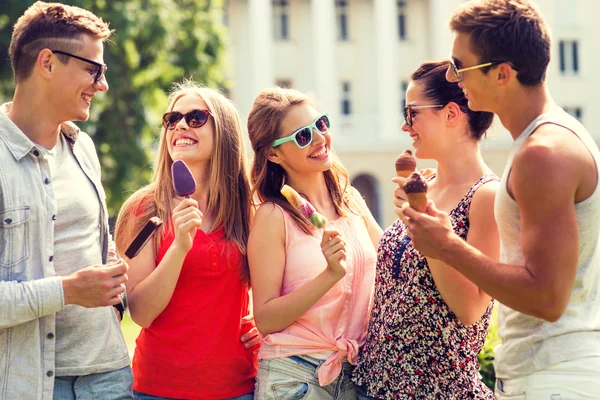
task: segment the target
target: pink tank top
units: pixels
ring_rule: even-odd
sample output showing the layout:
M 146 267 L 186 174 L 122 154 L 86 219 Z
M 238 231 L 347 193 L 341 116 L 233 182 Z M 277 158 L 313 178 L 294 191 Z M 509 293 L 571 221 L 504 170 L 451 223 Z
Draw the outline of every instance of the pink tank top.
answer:
M 291 325 L 280 331 L 263 337 L 259 354 L 259 358 L 267 359 L 326 352 L 330 354 L 318 371 L 319 382 L 323 387 L 335 380 L 341 370 L 342 362 L 346 359 L 356 366 L 359 347 L 363 344 L 366 336 L 374 286 L 376 256 L 376 252 L 367 230 L 365 222 L 360 215 L 352 214 L 327 223 L 327 229 L 336 229 L 346 241 L 347 274 L 338 282 L 304 314 Z M 285 247 L 286 261 L 281 291 L 282 296 L 295 290 L 311 280 L 325 269 L 327 264 L 320 247 L 322 229 L 317 230 L 314 235 L 305 234 L 286 211 L 278 207 L 283 212 L 285 228 Z

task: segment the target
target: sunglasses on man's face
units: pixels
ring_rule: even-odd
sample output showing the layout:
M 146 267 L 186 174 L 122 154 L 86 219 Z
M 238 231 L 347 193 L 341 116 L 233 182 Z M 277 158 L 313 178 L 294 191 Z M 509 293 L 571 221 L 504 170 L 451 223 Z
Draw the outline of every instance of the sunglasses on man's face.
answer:
M 313 141 L 313 129 L 315 129 L 322 134 L 327 134 L 330 128 L 330 120 L 328 114 L 325 113 L 317 118 L 310 124 L 300 128 L 295 131 L 289 136 L 277 139 L 273 142 L 272 147 L 276 147 L 287 142 L 292 141 L 300 148 L 305 148 Z
M 87 63 L 95 66 L 94 73 L 94 84 L 98 84 L 103 76 L 105 75 L 108 68 L 106 64 L 101 64 L 89 59 L 59 50 L 51 50 L 53 54 L 59 54 L 74 58 Z
M 196 109 L 183 114 L 181 112 L 175 111 L 168 112 L 163 115 L 162 120 L 163 127 L 168 130 L 174 130 L 179 121 L 184 118 L 187 125 L 191 128 L 199 128 L 205 125 L 210 115 L 210 111 L 205 109 L 204 110 Z

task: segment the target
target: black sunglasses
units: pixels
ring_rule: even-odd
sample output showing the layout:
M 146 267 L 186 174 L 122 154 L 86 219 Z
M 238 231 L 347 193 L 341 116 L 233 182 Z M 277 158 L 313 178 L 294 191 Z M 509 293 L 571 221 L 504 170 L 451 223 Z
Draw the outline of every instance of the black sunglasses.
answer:
M 205 109 L 203 110 L 195 109 L 190 111 L 185 114 L 177 111 L 173 111 L 165 113 L 162 118 L 162 124 L 165 129 L 169 130 L 173 130 L 181 119 L 184 118 L 187 124 L 190 128 L 199 128 L 206 124 L 210 115 L 211 115 L 210 111 Z
M 85 62 L 94 65 L 96 69 L 94 80 L 94 83 L 98 83 L 105 74 L 107 69 L 108 68 L 106 64 L 102 64 L 86 58 L 82 57 L 66 52 L 59 50 L 50 50 L 54 54 L 60 54 L 68 56 Z

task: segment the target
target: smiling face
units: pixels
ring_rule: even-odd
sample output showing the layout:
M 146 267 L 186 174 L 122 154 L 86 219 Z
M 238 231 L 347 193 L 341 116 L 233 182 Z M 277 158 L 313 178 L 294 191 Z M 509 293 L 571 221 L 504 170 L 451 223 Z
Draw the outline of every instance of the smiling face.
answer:
M 422 159 L 435 159 L 438 151 L 444 148 L 444 142 L 448 137 L 443 134 L 445 131 L 445 118 L 447 114 L 445 108 L 431 108 L 414 109 L 410 111 L 412 119 L 412 127 L 410 127 L 404 122 L 402 126 L 402 130 L 408 133 L 413 141 L 413 146 L 415 149 L 415 156 Z M 407 106 L 419 106 L 436 104 L 424 95 L 424 88 L 423 84 L 415 81 L 410 81 L 406 94 L 406 102 Z
M 492 111 L 489 106 L 490 102 L 494 95 L 494 66 L 491 70 L 484 73 L 484 69 L 476 69 L 462 72 L 459 86 L 463 91 L 468 101 L 468 107 L 474 111 Z M 452 58 L 455 64 L 458 69 L 475 66 L 484 62 L 488 62 L 488 60 L 480 61 L 478 57 L 472 50 L 470 37 L 468 34 L 459 32 L 455 34 L 452 50 Z
M 86 121 L 89 117 L 89 110 L 92 100 L 96 92 L 106 92 L 109 87 L 104 75 L 98 82 L 94 82 L 97 70 L 96 66 L 81 60 L 67 56 L 68 62 L 64 63 L 59 60 L 58 55 L 54 53 L 53 58 L 54 75 L 48 90 L 50 101 L 56 105 L 56 119 L 61 122 L 68 121 Z M 104 64 L 103 54 L 104 50 L 103 41 L 87 34 L 82 34 L 80 40 L 83 45 L 81 50 L 72 54 L 100 63 Z
M 205 164 L 209 163 L 213 151 L 214 139 L 214 122 L 211 116 L 203 126 L 196 128 L 190 128 L 184 117 L 179 121 L 172 130 L 166 130 L 166 135 L 167 149 L 172 160 L 183 160 L 189 165 L 196 163 Z M 208 108 L 207 104 L 198 94 L 192 93 L 188 93 L 177 99 L 173 106 L 172 111 L 177 111 L 184 114 L 196 109 L 204 110 Z
M 313 128 L 313 138 L 311 143 L 305 148 L 299 148 L 293 141 L 285 142 L 272 150 L 278 155 L 273 161 L 280 164 L 286 171 L 307 172 L 323 172 L 331 168 L 332 164 L 332 160 L 329 153 L 331 148 L 331 133 L 323 134 Z M 305 104 L 301 104 L 290 108 L 281 122 L 279 138 L 288 136 L 299 129 L 312 123 L 321 115 L 316 109 L 309 105 Z

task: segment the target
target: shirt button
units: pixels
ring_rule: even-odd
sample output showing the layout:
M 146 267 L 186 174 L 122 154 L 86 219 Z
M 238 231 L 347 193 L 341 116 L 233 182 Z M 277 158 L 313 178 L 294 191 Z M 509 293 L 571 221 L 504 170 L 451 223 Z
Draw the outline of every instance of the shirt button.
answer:
M 33 153 L 35 157 L 39 157 L 40 154 L 38 150 L 34 150 Z
M 46 372 L 46 376 L 48 377 L 52 377 L 54 375 L 53 371 L 50 370 Z
M 215 262 L 213 262 L 212 265 L 215 266 L 218 264 Z
M 53 257 L 52 254 L 49 258 L 49 261 L 52 262 L 53 261 Z
M 343 331 L 343 328 L 339 328 L 338 331 L 340 333 L 344 332 Z
M 54 338 L 54 334 L 51 332 L 47 334 L 47 338 L 49 339 L 53 339 Z
M 44 181 L 45 184 L 50 184 L 50 179 L 49 178 L 45 178 Z

